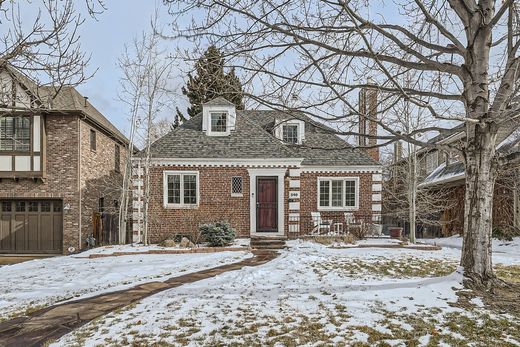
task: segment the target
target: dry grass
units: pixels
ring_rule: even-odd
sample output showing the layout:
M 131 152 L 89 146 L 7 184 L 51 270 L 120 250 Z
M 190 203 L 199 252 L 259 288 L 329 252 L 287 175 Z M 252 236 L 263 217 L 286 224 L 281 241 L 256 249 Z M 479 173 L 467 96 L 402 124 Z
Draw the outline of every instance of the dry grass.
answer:
M 334 236 L 321 236 L 309 237 L 308 240 L 311 241 L 328 246 L 331 245 L 340 243 L 341 244 L 353 244 L 355 243 L 357 239 L 351 234 L 346 234 L 348 235 Z

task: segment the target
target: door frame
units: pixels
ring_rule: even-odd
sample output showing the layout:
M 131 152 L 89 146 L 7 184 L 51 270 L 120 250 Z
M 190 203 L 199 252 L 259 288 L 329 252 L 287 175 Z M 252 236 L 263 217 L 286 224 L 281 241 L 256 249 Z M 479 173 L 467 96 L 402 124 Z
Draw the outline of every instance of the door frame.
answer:
M 276 228 L 278 228 L 278 198 L 279 200 L 278 192 L 279 188 L 278 187 L 278 176 L 257 176 L 256 179 L 256 192 L 258 192 L 258 182 L 263 179 L 266 180 L 274 180 L 275 184 L 274 189 L 275 187 L 276 209 Z M 256 214 L 257 212 L 256 219 L 256 229 L 258 230 L 258 228 L 260 220 L 258 213 L 259 194 L 256 194 L 255 204 Z M 266 230 L 258 231 L 260 233 L 272 234 L 276 233 L 279 229 L 275 229 L 273 230 Z
M 250 236 L 285 236 L 285 225 L 284 221 L 285 211 L 285 199 L 284 195 L 285 189 L 284 185 L 285 180 L 284 180 L 287 170 L 286 168 L 260 168 L 256 169 L 248 169 L 250 184 Z M 277 232 L 257 232 L 257 221 L 256 210 L 257 188 L 256 183 L 258 177 L 277 177 L 277 218 L 278 218 L 277 222 L 278 228 Z

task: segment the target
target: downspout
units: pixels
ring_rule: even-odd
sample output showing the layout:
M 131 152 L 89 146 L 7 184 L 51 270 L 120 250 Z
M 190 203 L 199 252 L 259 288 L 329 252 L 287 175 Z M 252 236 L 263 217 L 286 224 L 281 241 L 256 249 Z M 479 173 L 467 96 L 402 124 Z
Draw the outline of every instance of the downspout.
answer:
M 82 239 L 82 198 L 81 181 L 82 177 L 81 172 L 82 174 L 81 167 L 81 150 L 82 146 L 81 139 L 81 118 L 82 117 L 78 116 L 78 189 L 79 195 L 78 193 L 79 199 L 78 203 L 79 209 L 79 226 L 78 237 L 79 235 L 78 242 L 78 250 L 82 249 L 81 248 L 82 242 L 81 237 Z

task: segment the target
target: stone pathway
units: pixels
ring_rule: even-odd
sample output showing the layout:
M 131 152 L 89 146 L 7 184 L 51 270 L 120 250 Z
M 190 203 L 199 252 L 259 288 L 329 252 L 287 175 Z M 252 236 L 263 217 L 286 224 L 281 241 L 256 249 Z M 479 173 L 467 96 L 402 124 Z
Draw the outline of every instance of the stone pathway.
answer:
M 254 257 L 242 261 L 168 279 L 162 282 L 151 282 L 143 284 L 124 290 L 112 292 L 48 307 L 26 316 L 0 323 L 0 346 L 4 347 L 19 346 L 42 346 L 48 341 L 57 339 L 96 318 L 104 315 L 154 294 L 189 283 L 213 277 L 229 271 L 238 270 L 246 266 L 258 266 L 266 263 L 277 257 L 279 253 L 269 250 L 253 251 Z

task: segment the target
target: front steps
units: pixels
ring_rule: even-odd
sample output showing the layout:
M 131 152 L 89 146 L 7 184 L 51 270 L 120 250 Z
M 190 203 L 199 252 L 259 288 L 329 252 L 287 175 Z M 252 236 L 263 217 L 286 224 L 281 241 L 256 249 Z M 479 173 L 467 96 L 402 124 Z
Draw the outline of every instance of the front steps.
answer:
M 253 236 L 255 237 L 251 237 L 251 241 L 250 244 L 251 248 L 255 249 L 270 250 L 280 250 L 286 248 L 286 237 L 279 237 L 261 236 L 263 237 L 257 236 Z

